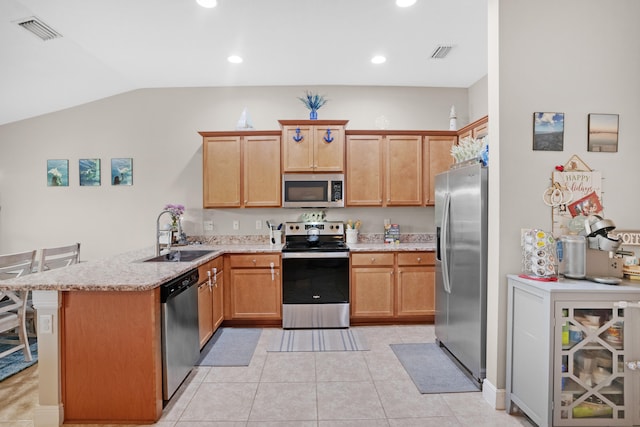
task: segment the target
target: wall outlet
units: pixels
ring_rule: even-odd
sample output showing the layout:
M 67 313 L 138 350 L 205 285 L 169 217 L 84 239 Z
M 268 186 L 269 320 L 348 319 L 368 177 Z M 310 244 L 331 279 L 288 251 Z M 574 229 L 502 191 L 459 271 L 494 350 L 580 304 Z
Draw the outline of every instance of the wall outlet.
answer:
M 238 220 L 234 220 L 233 223 L 233 230 L 239 230 L 239 222 Z
M 214 226 L 213 221 L 208 220 L 203 222 L 204 231 L 212 231 L 214 230 Z
M 38 329 L 40 334 L 51 334 L 53 333 L 52 326 L 52 315 L 40 315 L 39 318 L 38 325 Z
M 262 221 L 260 220 L 256 220 L 256 226 L 255 224 L 256 230 L 258 230 L 262 229 Z

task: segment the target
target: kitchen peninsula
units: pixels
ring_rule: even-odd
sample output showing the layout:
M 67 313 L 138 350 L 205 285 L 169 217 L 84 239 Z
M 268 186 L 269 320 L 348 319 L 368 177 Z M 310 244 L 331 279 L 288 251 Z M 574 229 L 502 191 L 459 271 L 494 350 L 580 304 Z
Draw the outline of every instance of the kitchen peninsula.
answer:
M 28 289 L 33 291 L 33 301 L 41 324 L 38 336 L 39 366 L 39 402 L 35 412 L 34 426 L 58 426 L 65 422 L 113 423 L 118 422 L 149 424 L 156 422 L 162 414 L 162 365 L 160 347 L 160 286 L 173 278 L 226 254 L 280 254 L 281 246 L 265 244 L 240 244 L 234 245 L 196 246 L 212 252 L 192 262 L 141 262 L 154 256 L 153 248 L 129 252 L 100 260 L 81 263 L 64 268 L 4 281 L 0 284 L 1 289 Z M 394 244 L 361 243 L 350 245 L 352 254 L 370 257 L 370 253 L 387 253 L 393 257 L 404 254 L 433 253 L 434 241 Z M 44 323 L 51 325 L 51 329 L 43 330 Z

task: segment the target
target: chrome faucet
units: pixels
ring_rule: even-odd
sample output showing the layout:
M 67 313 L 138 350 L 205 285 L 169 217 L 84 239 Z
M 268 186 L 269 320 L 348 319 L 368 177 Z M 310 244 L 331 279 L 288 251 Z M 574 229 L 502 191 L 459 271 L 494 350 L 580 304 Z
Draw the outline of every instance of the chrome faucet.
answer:
M 156 227 L 156 239 L 155 243 L 156 247 L 156 256 L 160 256 L 160 219 L 164 213 L 169 213 L 173 218 L 173 212 L 169 210 L 164 210 L 157 216 Z M 167 248 L 170 252 L 172 241 L 172 235 L 171 231 L 169 232 Z M 178 219 L 177 223 L 178 227 L 178 236 L 182 236 L 181 222 Z

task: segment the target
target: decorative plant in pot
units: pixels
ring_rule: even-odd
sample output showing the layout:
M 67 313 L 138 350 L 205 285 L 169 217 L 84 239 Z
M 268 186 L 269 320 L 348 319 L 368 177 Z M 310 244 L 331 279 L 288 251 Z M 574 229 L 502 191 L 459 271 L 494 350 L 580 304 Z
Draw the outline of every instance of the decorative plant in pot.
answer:
M 317 120 L 317 110 L 323 106 L 328 100 L 322 95 L 316 94 L 306 90 L 305 97 L 301 97 L 297 98 L 310 110 L 310 120 Z

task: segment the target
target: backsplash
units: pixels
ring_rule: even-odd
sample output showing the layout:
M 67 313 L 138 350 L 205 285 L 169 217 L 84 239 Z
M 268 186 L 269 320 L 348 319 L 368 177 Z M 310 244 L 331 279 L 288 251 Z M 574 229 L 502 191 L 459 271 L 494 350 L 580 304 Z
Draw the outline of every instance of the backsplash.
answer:
M 210 245 L 230 245 L 253 244 L 269 244 L 269 235 L 214 235 L 212 236 L 189 236 L 187 240 L 191 243 L 198 243 Z M 400 235 L 400 243 L 426 243 L 435 242 L 436 237 L 434 233 L 408 233 Z M 358 243 L 382 243 L 384 240 L 384 233 L 360 233 L 358 236 Z
M 435 242 L 437 236 L 433 233 L 408 233 L 404 234 L 400 233 L 400 243 L 426 243 Z M 384 233 L 359 233 L 358 238 L 358 243 L 380 243 L 384 241 Z

